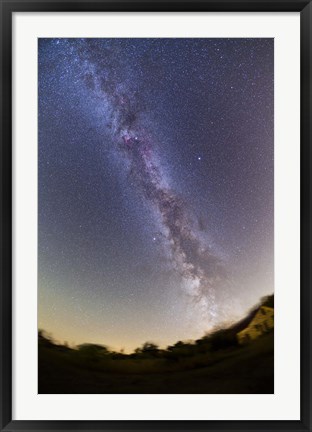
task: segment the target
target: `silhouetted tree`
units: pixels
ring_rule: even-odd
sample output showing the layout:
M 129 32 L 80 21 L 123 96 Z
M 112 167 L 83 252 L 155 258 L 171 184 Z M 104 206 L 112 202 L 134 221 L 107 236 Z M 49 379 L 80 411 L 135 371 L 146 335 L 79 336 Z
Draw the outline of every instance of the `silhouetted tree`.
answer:
M 267 296 L 263 297 L 262 296 L 261 303 L 264 307 L 265 306 L 269 307 L 274 308 L 274 294 L 270 295 Z
M 54 342 L 51 336 L 45 331 L 41 329 L 39 329 L 38 332 L 38 342 L 40 346 L 49 347 L 51 347 L 50 348 L 55 346 Z
M 143 346 L 136 349 L 135 349 L 134 353 L 138 356 L 144 357 L 149 356 L 154 356 L 152 357 L 158 356 L 158 355 L 160 351 L 158 345 L 155 344 L 151 342 L 146 342 L 142 345 Z
M 159 347 L 155 344 L 151 342 L 147 342 L 145 343 L 144 343 L 142 348 L 142 352 L 154 352 L 159 350 Z
M 82 344 L 77 347 L 79 351 L 80 352 L 84 354 L 92 356 L 105 355 L 109 354 L 110 352 L 106 346 L 96 344 L 92 344 L 84 343 L 86 344 Z
M 230 347 L 237 346 L 237 340 L 235 332 L 230 329 L 222 329 L 216 331 L 210 335 L 209 340 L 211 344 L 212 349 L 218 350 L 219 349 L 229 348 Z

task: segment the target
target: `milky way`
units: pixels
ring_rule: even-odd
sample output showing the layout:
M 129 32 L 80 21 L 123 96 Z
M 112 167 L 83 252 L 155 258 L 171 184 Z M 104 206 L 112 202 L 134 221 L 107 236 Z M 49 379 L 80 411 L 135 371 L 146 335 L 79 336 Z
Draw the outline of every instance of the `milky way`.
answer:
M 108 102 L 110 110 L 110 117 L 109 121 L 114 143 L 124 157 L 130 161 L 130 173 L 146 199 L 150 202 L 161 217 L 161 223 L 171 251 L 172 263 L 175 269 L 185 278 L 196 282 L 191 293 L 195 299 L 201 300 L 204 295 L 213 298 L 212 291 L 220 280 L 225 281 L 225 271 L 220 259 L 201 244 L 200 240 L 193 231 L 185 211 L 185 203 L 177 196 L 175 192 L 164 184 L 161 168 L 155 161 L 153 151 L 153 137 L 142 128 L 140 122 L 140 105 L 135 94 L 128 93 L 123 83 L 114 78 L 114 71 L 107 60 L 114 54 L 107 50 L 103 53 L 99 53 L 97 44 L 92 41 L 85 41 L 85 47 L 80 47 L 81 60 L 87 60 L 84 78 L 87 86 L 99 98 L 103 97 L 105 102 Z
M 273 291 L 273 39 L 39 39 L 39 324 L 60 338 L 75 342 L 93 341 L 132 349 L 149 339 L 164 345 L 179 339 L 198 337 L 215 325 L 238 318 L 262 296 Z

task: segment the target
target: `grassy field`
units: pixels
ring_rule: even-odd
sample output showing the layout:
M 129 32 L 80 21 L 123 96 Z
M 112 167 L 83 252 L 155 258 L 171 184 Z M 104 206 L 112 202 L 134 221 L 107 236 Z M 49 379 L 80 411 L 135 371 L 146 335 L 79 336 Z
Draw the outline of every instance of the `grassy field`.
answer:
M 152 394 L 168 393 L 175 394 L 181 393 L 228 394 L 261 394 L 274 392 L 274 335 L 273 331 L 244 346 L 237 345 L 234 336 L 223 331 L 218 333 L 217 337 L 203 338 L 192 345 L 180 343 L 166 350 L 153 349 L 153 347 L 131 355 L 106 352 L 104 347 L 88 345 L 83 346 L 78 349 L 70 349 L 66 347 L 54 344 L 43 337 L 39 337 L 39 393 L 79 394 L 120 393 L 129 394 L 133 393 Z

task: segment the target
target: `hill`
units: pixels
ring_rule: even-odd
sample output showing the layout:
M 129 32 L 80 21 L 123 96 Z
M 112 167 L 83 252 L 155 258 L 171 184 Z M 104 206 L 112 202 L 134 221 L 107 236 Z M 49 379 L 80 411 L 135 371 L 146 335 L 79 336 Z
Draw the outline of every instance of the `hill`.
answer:
M 228 328 L 218 330 L 191 343 L 180 342 L 161 350 L 154 343 L 146 343 L 132 354 L 128 355 L 110 351 L 103 345 L 84 344 L 74 348 L 56 344 L 42 332 L 39 332 L 38 370 L 39 376 L 39 393 L 174 393 L 225 393 L 274 393 L 274 332 L 270 331 L 251 343 L 244 346 L 238 344 L 236 334 L 250 323 L 261 305 L 274 306 L 274 296 L 266 298 L 242 320 Z

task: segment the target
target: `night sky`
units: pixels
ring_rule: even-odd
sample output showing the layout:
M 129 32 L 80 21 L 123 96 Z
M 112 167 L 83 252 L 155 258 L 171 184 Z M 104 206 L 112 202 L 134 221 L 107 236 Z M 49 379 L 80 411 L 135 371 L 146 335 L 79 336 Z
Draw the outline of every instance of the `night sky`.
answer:
M 85 342 L 104 344 L 114 349 L 125 349 L 127 353 L 148 340 L 163 346 L 179 341 L 198 338 L 215 326 L 241 318 L 262 296 L 273 293 L 274 146 L 273 127 L 274 39 L 161 39 L 39 39 L 39 158 L 38 281 L 39 327 L 51 332 L 57 340 L 77 344 Z

